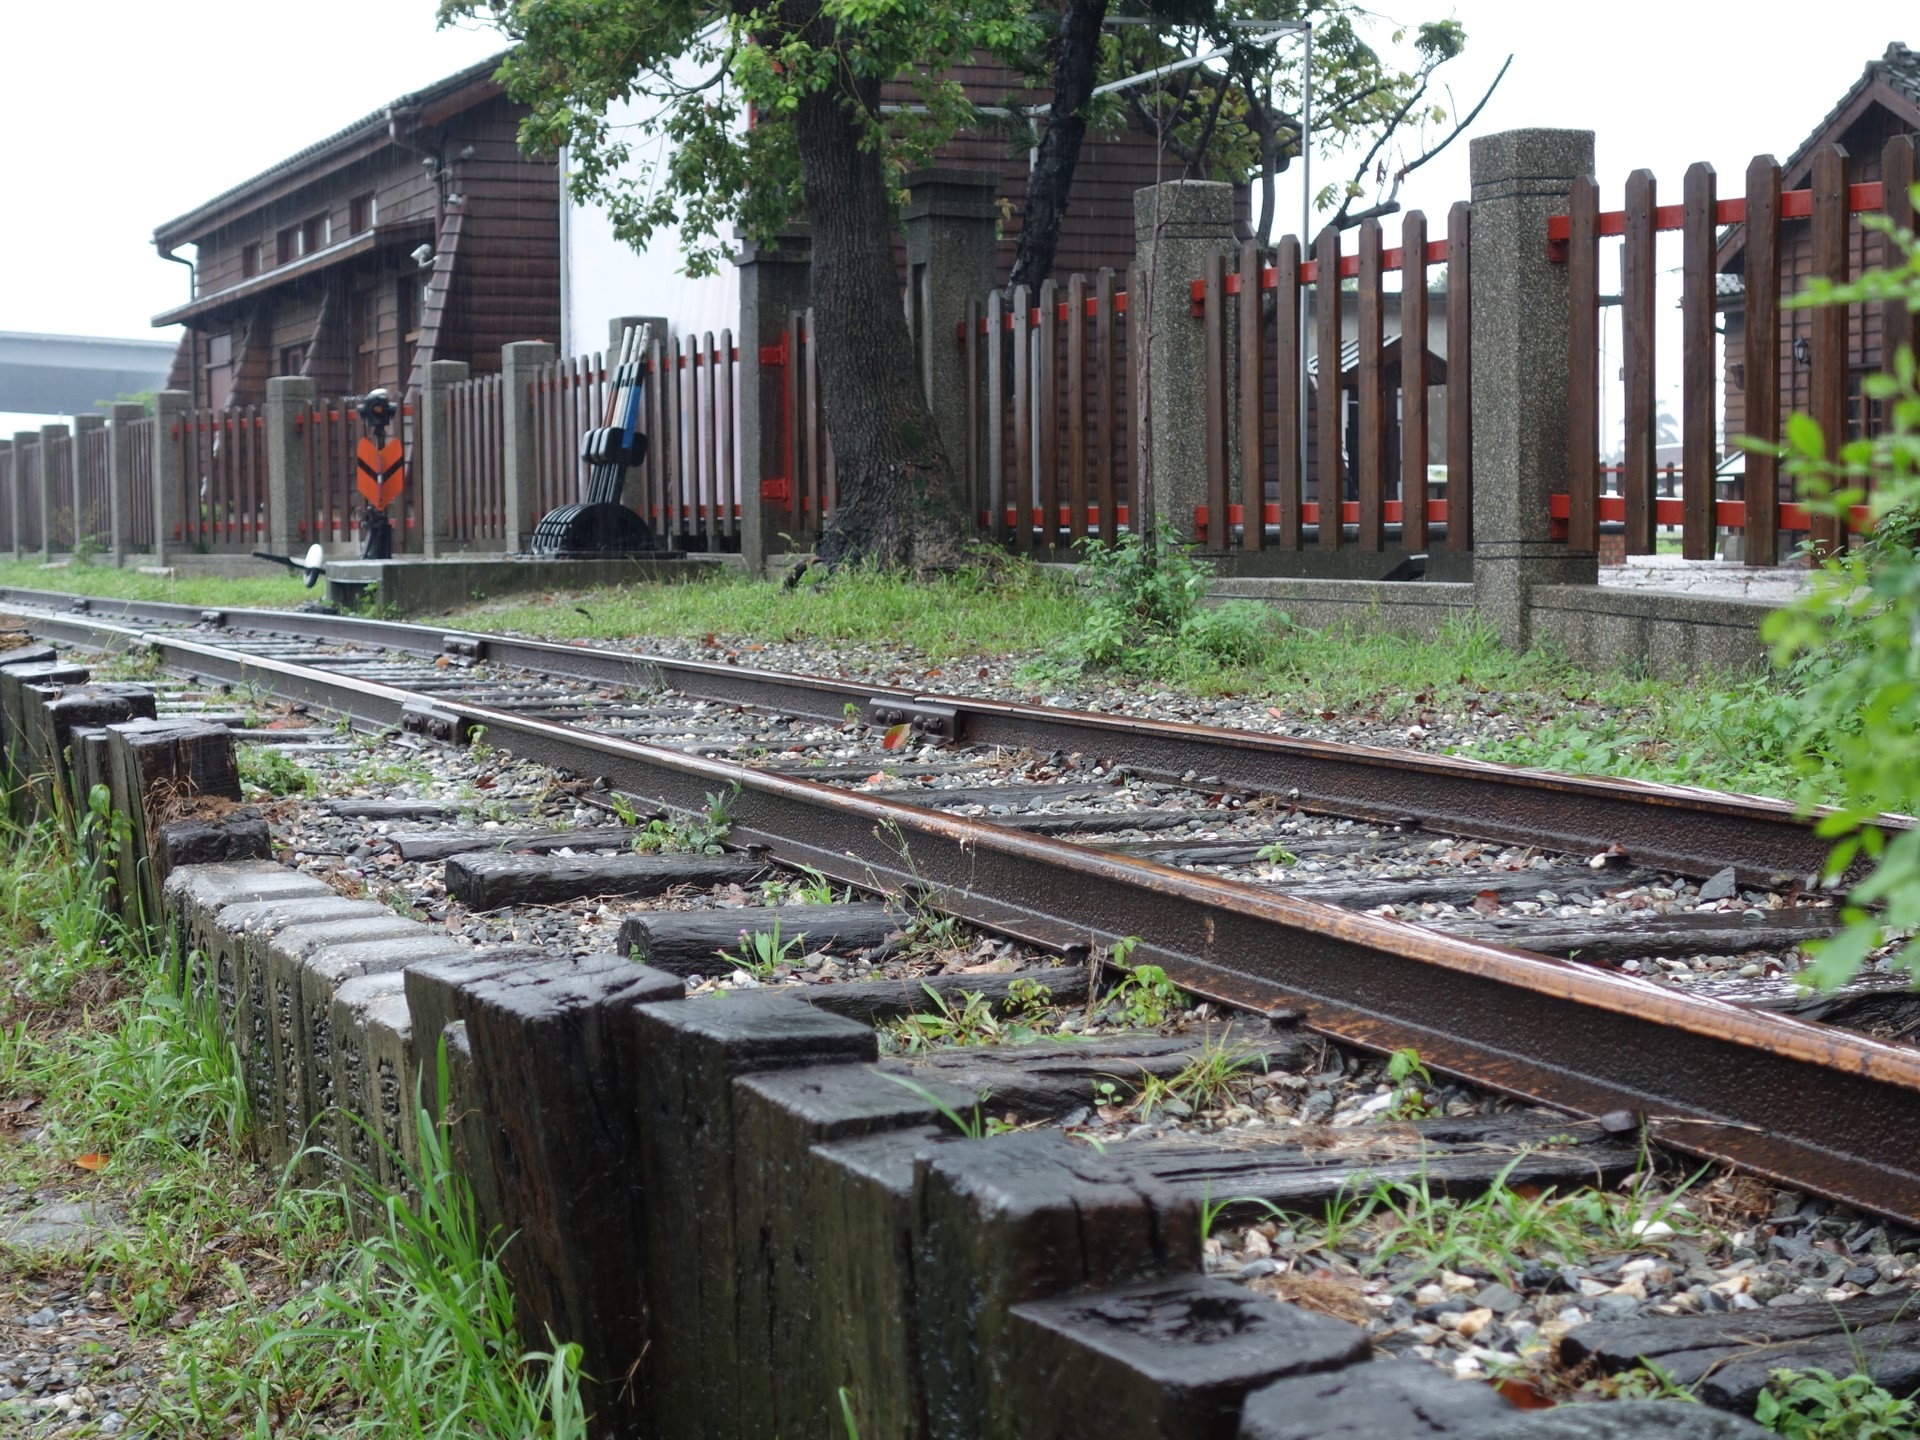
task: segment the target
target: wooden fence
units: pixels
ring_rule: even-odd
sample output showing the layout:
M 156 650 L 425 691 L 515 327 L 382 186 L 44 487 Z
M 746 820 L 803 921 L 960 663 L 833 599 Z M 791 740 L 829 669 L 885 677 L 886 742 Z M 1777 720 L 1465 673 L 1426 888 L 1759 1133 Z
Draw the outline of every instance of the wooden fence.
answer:
M 1877 418 L 1859 396 L 1860 369 L 1872 364 L 1890 370 L 1899 348 L 1920 340 L 1920 318 L 1897 301 L 1881 306 L 1833 306 L 1783 312 L 1782 299 L 1814 277 L 1838 283 L 1881 260 L 1883 240 L 1852 218 L 1882 210 L 1897 227 L 1913 227 L 1914 140 L 1904 135 L 1890 140 L 1880 158 L 1882 181 L 1854 185 L 1846 152 L 1833 145 L 1814 153 L 1809 188 L 1783 193 L 1780 165 L 1766 155 L 1748 165 L 1743 198 L 1719 199 L 1715 172 L 1703 162 L 1687 170 L 1681 205 L 1658 205 L 1654 176 L 1642 169 L 1628 179 L 1623 210 L 1601 212 L 1594 180 L 1576 181 L 1569 214 L 1548 227 L 1553 255 L 1568 264 L 1571 308 L 1568 493 L 1554 498 L 1553 513 L 1572 549 L 1595 549 L 1602 522 L 1623 523 L 1628 554 L 1652 553 L 1658 528 L 1678 525 L 1686 558 L 1711 558 L 1721 530 L 1742 530 L 1748 565 L 1778 564 L 1781 532 L 1804 532 L 1814 548 L 1831 549 L 1847 543 L 1840 522 L 1794 503 L 1773 455 L 1749 452 L 1737 493 L 1722 499 L 1718 392 L 1723 374 L 1744 400 L 1739 433 L 1777 441 L 1787 413 L 1802 408 L 1820 424 L 1831 456 L 1850 438 L 1875 431 Z M 1677 500 L 1656 495 L 1656 235 L 1680 231 L 1682 263 L 1682 482 Z M 1600 327 L 1599 240 L 1618 235 L 1624 243 L 1621 291 L 1625 448 L 1618 495 L 1607 494 L 1600 454 Z M 1740 343 L 1728 340 L 1724 372 L 1717 363 L 1715 339 L 1723 252 L 1734 243 L 1744 248 L 1744 325 Z M 1863 505 L 1850 518 L 1855 531 L 1868 523 Z
M 1137 505 L 1137 372 L 1127 294 L 1139 286 L 1132 275 L 1122 291 L 1111 267 L 1092 275 L 1074 274 L 1063 287 L 1049 279 L 1034 292 L 1016 286 L 1010 301 L 1000 293 L 969 303 L 962 331 L 968 406 L 965 440 L 954 460 L 960 465 L 970 512 L 989 536 L 1023 550 L 1048 549 L 1093 535 L 1111 542 L 1129 522 Z
M 42 442 L 37 439 L 25 447 L 17 447 L 14 454 L 14 478 L 18 493 L 19 532 L 15 547 L 22 554 L 37 553 L 42 547 L 41 508 L 39 500 L 42 471 Z
M 155 539 L 154 482 L 156 421 L 150 414 L 126 423 L 130 462 L 129 502 L 131 511 L 127 532 L 129 544 L 136 550 L 152 550 Z
M 75 491 L 74 438 L 71 432 L 64 430 L 51 435 L 43 434 L 40 446 L 40 463 L 43 468 L 46 510 L 46 532 L 43 538 L 43 549 L 50 553 L 64 553 L 72 551 L 75 528 Z
M 496 374 L 472 377 L 447 388 L 451 508 L 445 524 L 449 538 L 478 548 L 505 543 L 505 482 L 503 378 Z
M 762 369 L 779 375 L 778 397 L 780 446 L 779 473 L 762 478 L 760 491 L 770 529 L 787 537 L 795 551 L 810 549 L 820 536 L 825 517 L 837 504 L 838 472 L 821 405 L 819 366 L 813 335 L 813 310 L 791 312 L 780 343 L 762 352 Z
M 1442 532 L 1450 550 L 1471 548 L 1470 209 L 1463 201 L 1449 211 L 1446 239 L 1429 241 L 1426 218 L 1417 210 L 1404 216 L 1400 247 L 1388 249 L 1377 219 L 1359 225 L 1356 254 L 1341 255 L 1339 233 L 1323 230 L 1307 260 L 1296 236 L 1283 237 L 1269 259 L 1253 241 L 1243 245 L 1233 271 L 1217 256 L 1192 286 L 1193 311 L 1205 320 L 1208 500 L 1193 516 L 1193 534 L 1205 549 L 1299 550 L 1310 537 L 1320 550 L 1338 550 L 1350 540 L 1360 551 L 1382 552 L 1393 539 L 1408 553 L 1423 553 Z M 1433 389 L 1445 386 L 1445 496 L 1431 494 L 1429 474 Z M 1446 264 L 1445 355 L 1435 355 L 1428 343 L 1433 291 L 1429 267 Z M 1388 274 L 1398 274 L 1399 335 L 1387 336 Z M 1233 456 L 1229 416 L 1237 398 L 1239 455 Z M 1346 340 L 1345 313 L 1352 305 L 1356 337 Z M 1238 459 L 1238 495 L 1231 475 Z
M 718 336 L 686 337 L 678 344 L 656 338 L 650 345 L 644 369 L 647 377 L 640 428 L 650 436 L 647 460 L 627 475 L 623 501 L 646 519 L 660 546 L 721 550 L 740 533 L 741 479 L 736 434 L 738 351 L 728 330 Z M 530 384 L 534 457 L 533 517 L 586 498 L 588 467 L 578 458 L 584 432 L 605 424 L 614 371 L 602 353 L 561 359 L 537 372 Z
M 0 551 L 11 553 L 14 547 L 13 520 L 13 498 L 15 491 L 15 483 L 17 451 L 12 445 L 0 449 Z
M 73 528 L 71 534 L 74 548 L 100 552 L 110 548 L 112 532 L 112 504 L 109 454 L 111 437 L 105 426 L 93 426 L 75 433 L 73 442 L 75 453 Z
M 201 552 L 244 552 L 265 544 L 267 512 L 267 449 L 264 413 L 259 406 L 186 411 L 173 426 L 173 437 L 183 446 L 178 531 L 173 542 Z

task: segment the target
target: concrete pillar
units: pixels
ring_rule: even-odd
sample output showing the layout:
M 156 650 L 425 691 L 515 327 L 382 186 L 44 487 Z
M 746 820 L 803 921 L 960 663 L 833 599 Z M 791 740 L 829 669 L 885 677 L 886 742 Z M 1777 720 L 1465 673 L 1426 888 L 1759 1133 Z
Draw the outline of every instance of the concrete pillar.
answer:
M 314 382 L 305 376 L 280 376 L 267 379 L 264 413 L 268 461 L 267 508 L 267 548 L 272 554 L 290 556 L 304 549 L 308 522 L 315 518 L 310 514 L 311 478 L 311 451 L 302 417 L 313 414 L 316 399 Z
M 609 364 L 616 362 L 624 330 L 628 327 L 651 326 L 651 337 L 665 343 L 670 334 L 671 326 L 667 317 L 656 315 L 630 315 L 613 317 L 608 322 L 608 339 L 605 354 Z
M 14 434 L 12 442 L 13 465 L 12 478 L 8 499 L 12 557 L 16 561 L 23 558 L 22 527 L 25 517 L 29 514 L 28 499 L 32 482 L 31 477 L 37 454 L 39 438 L 36 431 L 21 431 Z
M 468 548 L 466 543 L 452 535 L 453 492 L 452 437 L 449 390 L 453 385 L 468 380 L 471 368 L 462 361 L 433 361 L 426 368 L 421 381 L 413 477 L 420 495 L 424 554 L 428 559 Z
M 504 548 L 511 555 L 530 550 L 533 531 L 540 517 L 531 512 L 537 490 L 533 424 L 534 402 L 530 387 L 539 368 L 552 364 L 557 355 L 556 346 L 540 340 L 509 343 L 502 349 L 502 396 L 504 468 Z
M 109 553 L 115 567 L 123 565 L 133 543 L 133 509 L 132 498 L 133 454 L 132 425 L 146 415 L 145 407 L 137 402 L 115 402 L 109 406 L 108 480 L 109 506 Z
M 794 482 L 782 418 L 788 371 L 780 361 L 790 313 L 808 307 L 810 287 L 810 236 L 803 227 L 783 235 L 770 247 L 745 242 L 734 263 L 739 267 L 740 319 L 738 330 L 739 451 L 742 479 L 741 546 L 748 571 L 757 576 L 765 573 L 766 558 L 785 522 L 785 508 L 775 510 L 763 490 L 763 482 L 782 476 L 790 487 Z
M 89 413 L 72 417 L 73 443 L 71 451 L 73 506 L 71 548 L 78 555 L 85 545 L 89 550 L 110 530 L 110 516 L 88 508 L 85 497 L 101 493 L 104 488 L 103 460 L 86 441 L 87 435 L 105 428 L 105 415 Z
M 39 460 L 36 483 L 40 522 L 40 553 L 43 559 L 50 559 L 53 553 L 53 532 L 55 527 L 57 511 L 53 482 L 52 452 L 57 441 L 69 437 L 70 431 L 68 425 L 56 423 L 42 426 L 40 432 Z M 71 464 L 71 449 L 68 457 Z
M 1535 584 L 1597 583 L 1597 558 L 1550 539 L 1549 496 L 1566 484 L 1569 330 L 1567 267 L 1549 262 L 1545 236 L 1549 217 L 1567 213 L 1571 183 L 1594 168 L 1594 135 L 1588 131 L 1531 129 L 1505 132 L 1471 140 L 1472 264 L 1473 569 L 1476 607 L 1509 646 L 1522 650 L 1531 643 L 1528 592 Z
M 1146 307 L 1129 298 L 1129 326 L 1141 326 L 1147 344 L 1148 400 L 1145 415 L 1151 429 L 1150 469 L 1155 511 L 1183 539 L 1193 539 L 1195 508 L 1207 501 L 1205 322 L 1191 317 L 1191 282 L 1202 275 L 1205 258 L 1216 253 L 1232 258 L 1236 253 L 1232 188 L 1221 182 L 1173 181 L 1136 190 L 1134 197 L 1136 256 Z M 1229 384 L 1230 415 L 1237 386 Z
M 970 300 L 983 300 L 995 288 L 998 209 L 994 201 L 1002 179 L 997 173 L 955 168 L 936 168 L 911 173 L 902 181 L 910 196 L 904 214 L 908 272 L 907 315 L 924 392 L 935 416 L 940 440 L 957 474 L 964 462 L 967 409 L 964 358 L 955 340 Z
M 161 390 L 154 395 L 155 419 L 153 459 L 154 565 L 166 566 L 171 556 L 187 549 L 183 539 L 184 518 L 183 497 L 187 482 L 186 465 L 191 449 L 177 432 L 190 420 L 191 398 L 187 391 Z

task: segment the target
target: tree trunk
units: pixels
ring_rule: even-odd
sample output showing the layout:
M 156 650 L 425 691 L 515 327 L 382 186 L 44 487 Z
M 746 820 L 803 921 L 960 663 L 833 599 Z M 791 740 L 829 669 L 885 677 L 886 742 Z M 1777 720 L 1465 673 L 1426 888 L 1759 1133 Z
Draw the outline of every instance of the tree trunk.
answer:
M 812 232 L 811 286 L 824 415 L 832 441 L 838 477 L 838 501 L 819 540 L 818 555 L 830 566 L 861 562 L 926 570 L 952 566 L 964 559 L 966 520 L 954 476 L 923 393 L 900 299 L 892 246 L 893 214 L 879 154 L 861 145 L 859 122 L 843 92 L 834 87 L 802 96 L 795 119 L 807 215 Z M 878 97 L 861 94 L 870 106 Z
M 1078 158 L 1087 128 L 1087 107 L 1091 99 L 1099 63 L 1101 28 L 1108 8 L 1106 0 L 1069 0 L 1061 17 L 1054 71 L 1054 95 L 1029 182 L 1026 211 L 1008 289 L 1023 284 L 1036 288 L 1051 273 Z

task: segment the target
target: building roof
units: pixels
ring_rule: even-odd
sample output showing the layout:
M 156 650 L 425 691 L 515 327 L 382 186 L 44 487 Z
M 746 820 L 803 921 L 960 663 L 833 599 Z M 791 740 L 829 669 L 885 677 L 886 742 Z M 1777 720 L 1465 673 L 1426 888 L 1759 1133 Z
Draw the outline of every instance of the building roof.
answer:
M 328 162 L 361 152 L 369 141 L 384 143 L 396 130 L 441 123 L 450 115 L 502 93 L 493 77 L 506 55 L 504 51 L 419 90 L 402 96 L 182 214 L 156 227 L 153 242 L 163 255 L 219 227 L 250 202 L 261 203 L 307 172 L 329 168 Z
M 1791 185 L 1791 177 L 1808 164 L 1815 148 L 1826 141 L 1838 139 L 1839 133 L 1849 127 L 1867 105 L 1876 100 L 1894 110 L 1909 124 L 1920 128 L 1920 53 L 1897 41 L 1890 43 L 1882 56 L 1867 63 L 1859 80 L 1839 99 L 1783 166 L 1783 178 Z

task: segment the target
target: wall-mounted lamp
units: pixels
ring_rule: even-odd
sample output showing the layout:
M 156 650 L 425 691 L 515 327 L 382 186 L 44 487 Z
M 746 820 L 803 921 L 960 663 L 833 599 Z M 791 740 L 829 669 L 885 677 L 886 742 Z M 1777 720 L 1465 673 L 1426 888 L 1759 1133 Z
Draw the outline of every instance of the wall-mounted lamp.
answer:
M 1802 336 L 1794 339 L 1792 347 L 1792 352 L 1795 363 L 1804 367 L 1810 365 L 1811 355 L 1810 343 L 1806 337 Z

